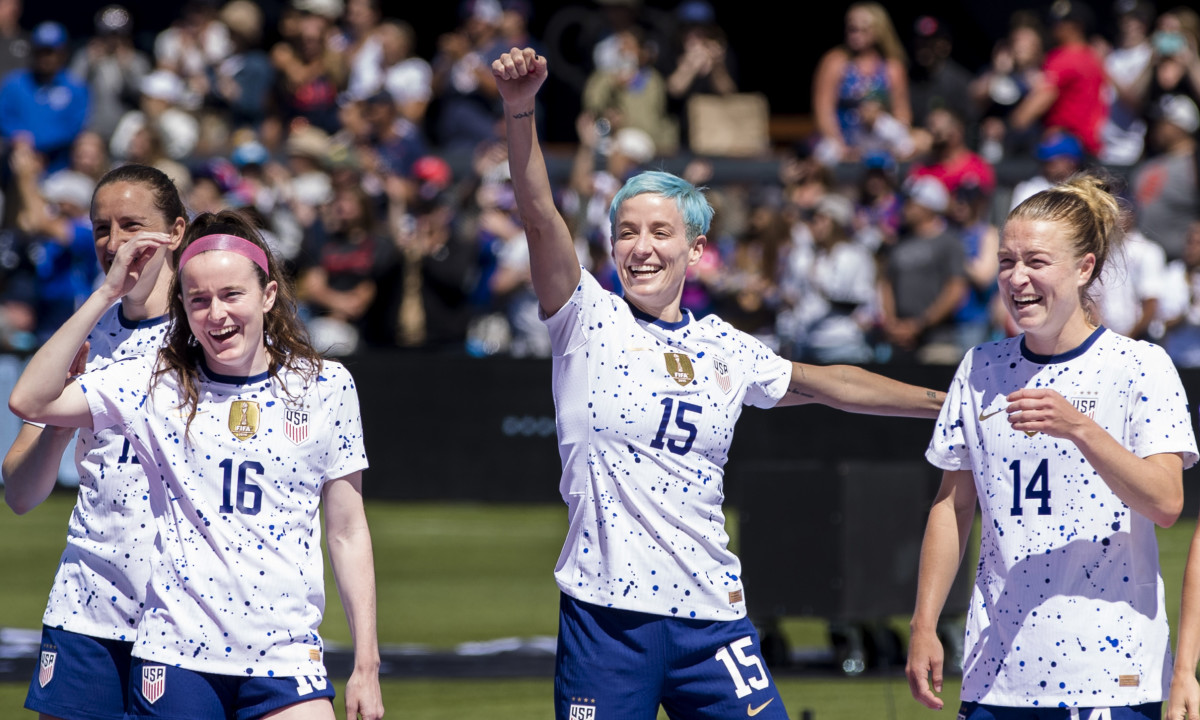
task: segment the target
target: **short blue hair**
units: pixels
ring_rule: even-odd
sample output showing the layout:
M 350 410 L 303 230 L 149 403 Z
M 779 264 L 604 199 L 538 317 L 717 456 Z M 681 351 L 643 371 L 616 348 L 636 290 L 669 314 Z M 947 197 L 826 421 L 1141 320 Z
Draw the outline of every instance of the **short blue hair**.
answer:
M 714 212 L 702 190 L 689 182 L 673 174 L 660 171 L 646 171 L 630 177 L 616 194 L 611 202 L 609 216 L 610 224 L 615 227 L 619 209 L 625 200 L 640 194 L 653 193 L 675 201 L 684 222 L 687 239 L 690 245 L 698 236 L 707 234 Z

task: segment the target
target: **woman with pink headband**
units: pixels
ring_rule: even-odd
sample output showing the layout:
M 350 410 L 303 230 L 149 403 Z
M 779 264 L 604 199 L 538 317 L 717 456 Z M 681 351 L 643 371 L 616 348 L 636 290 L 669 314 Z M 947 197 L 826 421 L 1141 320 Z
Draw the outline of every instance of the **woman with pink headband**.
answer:
M 199 215 L 188 228 L 176 253 L 177 272 L 171 299 L 172 326 L 159 354 L 121 361 L 63 384 L 73 357 L 99 315 L 131 288 L 163 241 L 152 237 L 130 239 L 117 253 L 104 283 L 36 354 L 10 396 L 10 408 L 25 419 L 72 427 L 120 427 L 141 460 L 150 484 L 149 501 L 160 533 L 130 672 L 129 718 L 271 718 L 332 720 L 334 691 L 326 676 L 319 627 L 325 607 L 319 507 L 323 504 L 330 559 L 354 641 L 354 669 L 346 687 L 346 718 L 382 718 L 371 542 L 362 503 L 361 478 L 366 463 L 357 395 L 352 377 L 340 363 L 322 359 L 309 343 L 297 314 L 293 291 L 257 230 L 238 212 Z

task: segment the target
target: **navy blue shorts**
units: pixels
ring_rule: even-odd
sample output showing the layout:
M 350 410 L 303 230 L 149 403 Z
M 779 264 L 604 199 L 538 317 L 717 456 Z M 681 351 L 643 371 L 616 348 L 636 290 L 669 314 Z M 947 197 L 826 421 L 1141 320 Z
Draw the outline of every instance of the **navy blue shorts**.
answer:
M 757 720 L 787 720 L 787 714 L 777 689 L 762 659 L 757 632 L 747 619 L 724 621 L 698 621 L 613 609 L 582 602 L 561 596 L 555 683 L 555 707 L 558 720 L 587 720 L 609 718 L 628 720 L 655 720 L 660 704 L 671 718 L 712 718 L 753 717 Z
M 331 700 L 335 694 L 332 682 L 324 676 L 268 677 L 223 675 L 193 671 L 134 657 L 130 679 L 129 693 L 130 707 L 127 717 L 131 719 L 147 718 L 178 720 L 185 718 L 189 720 L 253 720 L 277 709 L 320 698 Z
M 960 705 L 957 720 L 1160 720 L 1162 716 L 1162 702 L 1155 702 L 1132 706 L 1067 708 L 1055 707 L 1038 708 L 1032 707 L 1011 707 L 979 704 L 974 702 L 965 702 Z
M 50 716 L 83 720 L 123 720 L 126 709 L 126 695 L 133 642 L 101 639 L 43 625 L 41 651 L 25 703 L 27 709 Z

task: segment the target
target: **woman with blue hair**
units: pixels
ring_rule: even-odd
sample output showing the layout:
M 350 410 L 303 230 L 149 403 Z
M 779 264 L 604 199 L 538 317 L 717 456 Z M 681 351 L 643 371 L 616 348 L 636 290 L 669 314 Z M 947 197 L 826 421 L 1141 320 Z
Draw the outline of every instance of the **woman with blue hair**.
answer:
M 852 366 L 816 367 L 787 361 L 753 338 L 712 315 L 698 320 L 680 306 L 686 271 L 701 259 L 713 211 L 702 191 L 668 172 L 644 172 L 629 179 L 611 203 L 612 254 L 624 297 L 604 290 L 579 264 L 569 228 L 557 210 L 534 124 L 535 96 L 547 76 L 547 61 L 530 49 L 512 49 L 492 64 L 503 102 L 513 186 L 528 242 L 533 286 L 552 342 L 554 395 L 563 472 L 559 488 L 569 510 L 570 528 L 554 574 L 562 592 L 555 687 L 557 718 L 606 717 L 653 720 L 661 704 L 672 718 L 722 718 L 742 715 L 787 718 L 781 698 L 761 658 L 758 635 L 747 618 L 738 557 L 729 551 L 722 509 L 724 464 L 742 405 L 766 407 L 820 403 L 852 412 L 933 418 L 945 394 L 903 384 Z

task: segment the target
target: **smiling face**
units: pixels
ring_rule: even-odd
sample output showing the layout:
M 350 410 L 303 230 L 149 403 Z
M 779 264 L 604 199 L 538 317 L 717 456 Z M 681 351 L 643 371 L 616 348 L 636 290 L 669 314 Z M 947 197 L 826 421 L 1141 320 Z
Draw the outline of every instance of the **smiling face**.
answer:
M 1091 253 L 1078 257 L 1064 226 L 1056 222 L 1041 220 L 1013 219 L 1006 224 L 999 249 L 999 291 L 1006 308 L 1016 324 L 1026 336 L 1026 344 L 1033 352 L 1044 355 L 1059 354 L 1079 346 L 1092 331 L 1082 305 L 1081 292 L 1087 285 L 1095 268 L 1095 256 Z
M 219 374 L 246 378 L 269 370 L 269 361 L 263 333 L 264 317 L 274 304 L 277 288 L 275 281 L 267 283 L 265 288 L 260 285 L 260 276 L 251 260 L 233 252 L 215 250 L 199 253 L 186 262 L 181 271 L 182 300 L 191 331 L 201 345 L 208 367 Z
M 157 286 L 165 289 L 170 280 L 171 268 L 166 259 L 182 238 L 187 222 L 181 217 L 170 224 L 157 204 L 153 188 L 141 183 L 118 181 L 102 185 L 94 194 L 90 216 L 93 228 L 93 237 L 98 261 L 105 275 L 109 271 L 117 251 L 131 238 L 142 232 L 168 233 L 173 241 L 159 250 L 143 271 L 138 283 L 126 297 L 127 302 L 145 302 Z
M 620 206 L 615 222 L 612 254 L 627 299 L 641 310 L 660 319 L 672 322 L 681 320 L 680 300 L 688 267 L 698 262 L 703 253 L 706 240 L 702 234 L 689 244 L 682 215 L 675 200 L 653 193 L 642 193 L 628 198 Z

